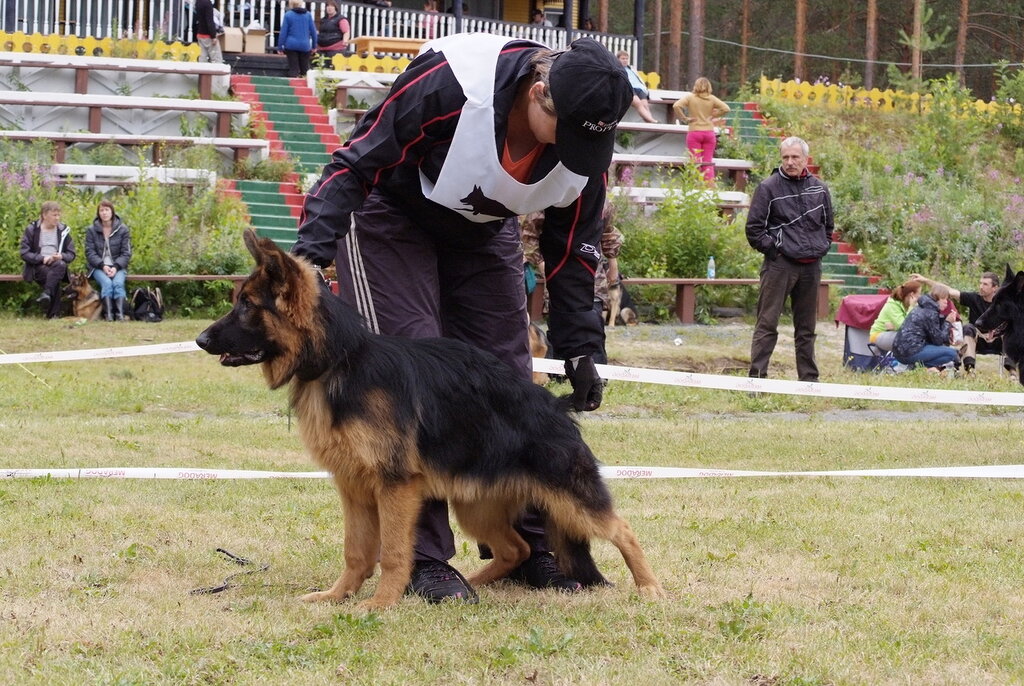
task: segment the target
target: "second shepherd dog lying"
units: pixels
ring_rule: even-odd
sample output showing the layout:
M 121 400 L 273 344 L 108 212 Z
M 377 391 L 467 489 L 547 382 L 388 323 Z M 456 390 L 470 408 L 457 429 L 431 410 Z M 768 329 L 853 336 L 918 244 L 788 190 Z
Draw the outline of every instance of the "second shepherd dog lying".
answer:
M 502 579 L 529 556 L 529 547 L 511 525 L 529 504 L 546 513 L 549 540 L 563 572 L 588 587 L 606 583 L 590 554 L 590 538 L 608 539 L 622 553 L 642 597 L 666 597 L 628 523 L 616 514 L 596 460 L 562 402 L 545 389 L 521 378 L 490 354 L 451 339 L 410 339 L 370 334 L 359 314 L 332 295 L 312 266 L 247 230 L 244 241 L 258 264 L 242 286 L 234 308 L 197 337 L 197 344 L 229 367 L 261 363 L 266 382 L 273 390 L 290 383 L 290 402 L 297 415 L 304 444 L 319 464 L 331 473 L 344 505 L 344 571 L 329 590 L 304 595 L 304 601 L 338 601 L 355 595 L 380 560 L 381 576 L 375 594 L 361 604 L 365 610 L 392 606 L 400 600 L 410 579 L 415 529 L 422 502 L 428 498 L 448 499 L 465 534 L 490 547 L 495 558 L 468 579 L 477 586 Z

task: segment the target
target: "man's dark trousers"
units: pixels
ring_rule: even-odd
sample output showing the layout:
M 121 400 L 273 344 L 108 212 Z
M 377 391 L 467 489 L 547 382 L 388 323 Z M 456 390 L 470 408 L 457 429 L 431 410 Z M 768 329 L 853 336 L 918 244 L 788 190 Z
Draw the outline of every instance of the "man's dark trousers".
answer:
M 371 329 L 382 334 L 411 338 L 444 337 L 455 338 L 489 351 L 527 380 L 531 379 L 532 361 L 528 344 L 526 302 L 518 221 L 508 219 L 497 234 L 487 240 L 461 245 L 455 241 L 447 242 L 417 225 L 396 202 L 378 191 L 373 191 L 354 216 L 353 229 L 340 243 L 336 262 L 341 298 L 365 315 Z M 449 560 L 456 552 L 445 500 L 426 500 L 418 522 L 414 560 Z M 515 528 L 535 553 L 548 551 L 542 520 L 538 514 L 529 510 Z
M 791 300 L 793 319 L 797 371 L 799 380 L 817 382 L 819 374 L 815 359 L 815 334 L 821 266 L 820 259 L 807 263 L 796 262 L 780 255 L 773 259 L 765 258 L 760 275 L 760 289 L 757 307 L 757 320 L 752 340 L 750 377 L 767 378 L 768 365 L 778 339 L 778 323 L 787 295 Z
M 41 286 L 43 293 L 51 296 L 46 316 L 52 318 L 59 316 L 61 312 L 61 282 L 67 277 L 67 265 L 62 259 L 49 265 L 36 264 L 34 272 L 34 282 Z

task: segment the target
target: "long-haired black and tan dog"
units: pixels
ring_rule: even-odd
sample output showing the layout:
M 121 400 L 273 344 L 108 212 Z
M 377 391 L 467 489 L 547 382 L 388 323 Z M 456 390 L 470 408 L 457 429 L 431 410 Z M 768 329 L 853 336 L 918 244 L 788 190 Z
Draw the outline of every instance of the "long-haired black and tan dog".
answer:
M 69 276 L 69 284 L 65 288 L 63 293 L 66 299 L 71 300 L 72 304 L 73 316 L 94 321 L 99 319 L 101 315 L 102 305 L 100 294 L 94 289 L 85 273 L 74 273 Z
M 1006 361 L 1003 365 L 1010 370 L 1016 368 L 1020 384 L 1024 386 L 1024 271 L 1015 272 L 1007 265 L 1003 283 L 994 295 L 988 309 L 976 320 L 975 325 L 980 331 L 1001 337 Z
M 410 339 L 372 335 L 358 314 L 329 293 L 313 267 L 247 230 L 244 240 L 258 265 L 242 286 L 234 308 L 200 335 L 196 343 L 229 367 L 261 363 L 267 384 L 274 389 L 290 383 L 290 396 L 307 450 L 331 474 L 343 501 L 345 528 L 345 570 L 329 590 L 302 596 L 306 601 L 337 601 L 354 595 L 373 573 L 380 553 L 381 578 L 374 596 L 362 604 L 368 609 L 392 606 L 402 597 L 410 578 L 415 524 L 424 498 L 448 499 L 465 533 L 492 548 L 494 559 L 469 578 L 474 585 L 501 579 L 528 557 L 529 547 L 511 526 L 525 507 L 532 504 L 546 513 L 549 538 L 563 572 L 587 586 L 605 583 L 590 554 L 590 538 L 609 539 L 621 552 L 643 597 L 665 597 L 629 524 L 616 514 L 596 461 L 562 404 L 548 391 L 521 378 L 489 354 L 450 339 Z

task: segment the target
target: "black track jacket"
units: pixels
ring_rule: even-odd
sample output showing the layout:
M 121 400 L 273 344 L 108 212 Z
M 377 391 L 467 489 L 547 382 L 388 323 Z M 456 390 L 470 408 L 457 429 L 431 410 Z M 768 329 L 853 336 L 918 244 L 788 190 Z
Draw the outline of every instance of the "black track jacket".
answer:
M 416 58 L 396 80 L 386 99 L 367 113 L 356 126 L 351 138 L 335 152 L 317 184 L 307 194 L 293 251 L 324 267 L 336 257 L 336 241 L 349 232 L 351 212 L 358 210 L 372 188 L 384 193 L 439 242 L 484 241 L 496 234 L 502 222 L 475 223 L 423 196 L 418 172 L 435 182 L 446 158 L 466 98 L 443 54 L 429 51 Z M 565 208 L 547 208 L 540 246 L 546 265 L 550 304 L 551 341 L 559 355 L 570 356 L 597 353 L 603 349 L 604 328 L 593 306 L 593 285 L 602 229 L 601 218 L 605 198 L 606 174 L 591 178 L 579 199 Z M 496 66 L 494 102 L 496 136 L 494 141 L 480 141 L 480 145 L 493 145 L 500 152 L 505 137 L 507 121 L 520 81 L 531 73 L 530 58 L 542 46 L 526 41 L 512 41 L 504 47 Z M 547 146 L 534 166 L 530 183 L 545 176 L 558 162 L 554 146 Z
M 746 222 L 746 235 L 750 245 L 773 260 L 779 254 L 798 261 L 811 261 L 822 258 L 829 250 L 834 228 L 834 219 L 830 196 L 827 186 L 815 176 L 808 173 L 799 178 L 792 178 L 776 169 L 769 177 L 759 184 L 752 199 Z

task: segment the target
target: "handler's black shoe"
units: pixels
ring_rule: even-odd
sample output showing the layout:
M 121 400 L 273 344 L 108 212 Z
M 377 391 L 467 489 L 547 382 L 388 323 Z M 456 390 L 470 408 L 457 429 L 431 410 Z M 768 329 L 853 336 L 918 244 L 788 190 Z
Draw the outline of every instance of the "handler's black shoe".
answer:
M 479 599 L 476 593 L 464 578 L 452 567 L 442 561 L 428 560 L 415 562 L 407 592 L 418 595 L 431 603 L 440 603 L 446 600 L 474 605 Z
M 554 588 L 565 593 L 572 593 L 582 590 L 582 584 L 561 572 L 553 555 L 549 552 L 531 552 L 530 557 L 508 575 L 508 579 L 537 589 Z

